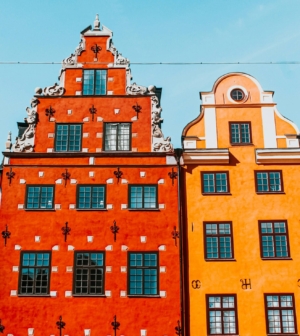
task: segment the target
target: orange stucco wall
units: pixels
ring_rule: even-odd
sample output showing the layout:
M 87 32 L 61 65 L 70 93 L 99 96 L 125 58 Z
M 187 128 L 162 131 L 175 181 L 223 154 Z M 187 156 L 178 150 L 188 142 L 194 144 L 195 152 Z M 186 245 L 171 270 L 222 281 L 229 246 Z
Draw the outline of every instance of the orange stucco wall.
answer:
M 264 138 L 258 85 L 243 74 L 229 75 L 225 76 L 214 86 L 215 104 L 211 104 L 216 110 L 217 140 L 218 148 L 229 148 L 230 160 L 228 164 L 217 163 L 211 164 L 189 163 L 184 166 L 185 186 L 186 225 L 187 237 L 188 282 L 190 335 L 207 335 L 207 317 L 206 294 L 237 294 L 239 336 L 267 335 L 264 298 L 264 293 L 294 293 L 296 305 L 296 314 L 300 315 L 299 290 L 298 284 L 300 263 L 299 250 L 300 238 L 298 233 L 300 196 L 296 186 L 299 174 L 299 165 L 282 163 L 274 164 L 256 164 L 255 148 L 264 148 Z M 258 220 L 287 220 L 291 260 L 261 260 Z M 204 251 L 204 222 L 232 222 L 234 261 L 206 261 Z M 256 194 L 254 170 L 282 170 L 284 192 L 277 194 Z M 230 194 L 226 195 L 202 195 L 201 172 L 211 172 L 214 171 L 229 171 Z M 230 146 L 229 121 L 251 121 L 253 145 L 245 146 Z M 223 100 L 228 88 L 239 84 L 250 92 L 252 101 L 234 105 L 231 101 Z M 286 121 L 275 116 L 277 135 L 296 134 L 296 130 Z M 197 124 L 186 130 L 185 136 L 200 136 L 193 131 L 202 129 Z M 252 289 L 242 290 L 240 279 L 251 279 Z M 201 289 L 193 289 L 192 280 L 201 280 Z M 286 148 L 286 139 L 278 139 L 278 147 Z M 204 122 L 205 115 L 198 123 Z M 298 319 L 298 331 L 300 326 Z

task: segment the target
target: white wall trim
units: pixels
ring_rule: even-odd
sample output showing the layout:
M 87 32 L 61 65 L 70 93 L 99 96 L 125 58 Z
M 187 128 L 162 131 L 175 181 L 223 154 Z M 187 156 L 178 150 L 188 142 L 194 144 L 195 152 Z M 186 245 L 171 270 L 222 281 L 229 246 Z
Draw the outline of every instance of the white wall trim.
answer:
M 217 135 L 216 116 L 216 109 L 213 107 L 206 107 L 204 110 L 204 116 L 205 132 L 206 144 L 206 148 L 218 148 L 217 141 Z
M 264 144 L 264 148 L 277 148 L 276 133 L 275 119 L 274 112 L 274 108 L 272 107 L 263 107 L 261 108 L 262 122 L 263 130 Z

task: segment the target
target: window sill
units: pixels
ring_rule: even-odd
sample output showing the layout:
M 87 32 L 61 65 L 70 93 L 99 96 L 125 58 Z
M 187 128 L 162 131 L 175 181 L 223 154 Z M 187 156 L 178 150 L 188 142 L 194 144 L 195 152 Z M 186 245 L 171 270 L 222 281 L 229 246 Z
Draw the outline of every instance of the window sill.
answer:
M 202 192 L 202 195 L 205 196 L 220 196 L 224 195 L 229 196 L 227 195 L 232 195 L 231 193 L 227 192 L 222 192 L 210 193 L 206 193 Z
M 104 148 L 102 152 L 114 153 L 118 152 L 116 153 L 130 153 L 133 151 L 131 150 L 106 150 Z
M 285 192 L 258 192 L 257 190 L 256 194 L 259 195 L 263 195 L 270 194 L 268 195 L 273 194 L 285 194 Z
M 274 261 L 279 260 L 294 260 L 290 257 L 286 257 L 278 258 L 279 257 L 272 258 L 268 258 L 264 257 L 262 258 L 260 259 L 264 261 L 269 261 L 276 260 Z
M 51 211 L 55 212 L 56 211 L 53 207 L 53 209 L 31 209 L 25 208 L 22 210 L 29 211 Z
M 44 298 L 46 297 L 51 298 L 50 294 L 17 294 L 17 297 L 24 297 L 39 298 Z
M 236 262 L 236 259 L 230 258 L 231 259 L 222 258 L 224 259 L 219 258 L 221 259 L 216 259 L 210 258 L 212 259 L 205 258 L 205 261 L 210 262 Z
M 77 298 L 81 297 L 86 298 L 96 298 L 98 297 L 104 298 L 108 297 L 104 294 L 94 295 L 83 294 L 85 295 L 76 294 L 72 294 L 72 297 L 76 297 Z
M 128 208 L 129 211 L 160 211 L 160 209 L 158 208 L 136 208 L 138 209 L 132 208 Z
M 159 295 L 136 295 L 128 294 L 127 297 L 132 298 L 161 298 L 161 296 Z
M 270 334 L 267 334 L 267 336 L 284 336 L 288 335 L 295 336 L 299 336 L 299 334 L 293 334 L 295 333 L 291 334 L 293 333 L 278 334 L 272 334 L 274 333 Z
M 80 211 L 107 211 L 107 208 L 99 209 L 92 209 L 88 208 L 84 209 L 80 208 L 75 208 L 75 210 Z
M 254 144 L 252 143 L 232 143 L 229 145 L 234 146 L 254 146 Z

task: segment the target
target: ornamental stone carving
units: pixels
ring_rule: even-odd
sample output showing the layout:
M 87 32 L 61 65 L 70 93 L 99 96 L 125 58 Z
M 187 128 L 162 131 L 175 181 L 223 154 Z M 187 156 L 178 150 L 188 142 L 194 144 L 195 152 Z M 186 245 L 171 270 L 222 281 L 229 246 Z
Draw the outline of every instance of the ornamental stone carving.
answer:
M 37 106 L 39 102 L 37 98 L 32 98 L 31 103 L 31 108 L 27 107 L 26 109 L 27 113 L 27 118 L 24 118 L 24 121 L 29 125 L 21 136 L 16 138 L 16 142 L 12 147 L 12 151 L 15 152 L 32 152 L 34 149 L 35 130 L 36 126 L 37 118 Z
M 75 65 L 76 63 L 76 55 L 72 53 L 69 57 L 64 59 L 63 61 L 63 65 Z
M 45 87 L 43 91 L 44 95 L 47 96 L 59 96 L 63 95 L 65 91 L 64 87 L 60 86 L 56 83 L 53 86 Z
M 124 57 L 123 57 L 121 53 L 119 53 L 116 60 L 116 64 L 119 65 L 129 65 L 130 63 L 129 59 L 128 59 Z
M 126 87 L 126 91 L 128 95 L 143 95 L 147 93 L 148 91 L 147 87 L 142 86 L 138 85 L 135 83 L 133 83 L 133 84 Z
M 163 120 L 161 117 L 162 108 L 160 107 L 160 103 L 158 97 L 156 96 L 152 96 L 151 99 L 152 124 L 152 150 L 155 152 L 171 152 L 171 154 L 174 150 L 173 146 L 171 142 L 171 137 L 167 136 L 165 139 L 160 126 Z M 156 87 L 152 86 L 148 88 L 149 93 L 150 92 L 154 92 Z
M 85 41 L 82 39 L 81 39 L 78 46 L 76 47 L 75 51 L 75 55 L 81 55 L 81 54 L 85 49 Z

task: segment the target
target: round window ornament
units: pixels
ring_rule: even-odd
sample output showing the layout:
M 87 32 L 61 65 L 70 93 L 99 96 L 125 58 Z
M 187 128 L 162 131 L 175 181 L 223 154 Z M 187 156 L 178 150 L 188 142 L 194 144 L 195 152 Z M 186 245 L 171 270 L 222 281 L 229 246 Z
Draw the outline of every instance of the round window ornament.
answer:
M 245 94 L 243 90 L 239 89 L 233 89 L 230 93 L 230 97 L 235 101 L 240 102 L 244 100 L 245 98 Z

